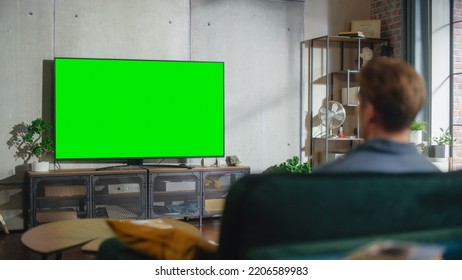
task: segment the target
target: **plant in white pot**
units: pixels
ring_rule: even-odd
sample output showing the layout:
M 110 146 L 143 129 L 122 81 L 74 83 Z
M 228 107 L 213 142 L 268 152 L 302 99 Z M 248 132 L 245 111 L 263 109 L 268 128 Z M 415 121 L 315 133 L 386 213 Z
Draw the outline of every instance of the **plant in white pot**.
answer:
M 426 122 L 422 121 L 418 121 L 414 120 L 411 124 L 410 129 L 410 138 L 409 142 L 414 143 L 417 145 L 419 145 L 423 142 L 422 139 L 423 139 L 422 135 L 425 131 L 426 133 Z
M 26 129 L 22 138 L 25 144 L 25 148 L 26 148 L 29 154 L 29 158 L 36 157 L 38 161 L 36 162 L 32 162 L 31 166 L 32 171 L 48 171 L 49 167 L 49 162 L 44 161 L 44 156 L 50 153 L 54 152 L 53 141 L 49 137 L 51 126 L 49 123 L 40 118 L 37 118 L 28 125 L 26 125 Z
M 455 140 L 452 136 L 449 130 L 449 129 L 444 130 L 440 127 L 441 135 L 430 138 L 431 144 L 429 147 L 429 157 L 434 158 L 447 158 L 449 155 L 449 148 L 453 143 Z

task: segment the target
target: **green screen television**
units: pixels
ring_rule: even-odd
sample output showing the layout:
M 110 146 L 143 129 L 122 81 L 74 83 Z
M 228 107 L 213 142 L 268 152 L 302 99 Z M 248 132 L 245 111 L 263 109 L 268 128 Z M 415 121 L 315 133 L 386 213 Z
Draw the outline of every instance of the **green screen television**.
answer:
M 149 60 L 66 58 L 55 58 L 55 155 L 57 160 L 102 159 L 127 159 L 127 162 L 141 162 L 146 159 L 209 157 L 224 157 L 224 62 L 171 61 Z

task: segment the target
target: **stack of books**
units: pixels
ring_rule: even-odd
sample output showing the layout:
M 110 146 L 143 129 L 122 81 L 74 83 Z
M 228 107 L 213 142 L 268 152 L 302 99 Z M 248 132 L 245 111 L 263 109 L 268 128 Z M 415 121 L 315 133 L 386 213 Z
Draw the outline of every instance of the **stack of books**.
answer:
M 363 38 L 365 37 L 363 33 L 360 31 L 346 31 L 342 32 L 339 32 L 338 35 L 340 36 L 353 37 L 358 38 L 356 37 Z

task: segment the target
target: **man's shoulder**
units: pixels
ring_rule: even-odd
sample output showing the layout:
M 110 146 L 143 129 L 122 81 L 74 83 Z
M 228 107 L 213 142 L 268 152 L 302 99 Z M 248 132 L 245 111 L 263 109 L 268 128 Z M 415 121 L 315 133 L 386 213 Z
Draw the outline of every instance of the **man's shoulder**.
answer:
M 392 173 L 415 172 L 439 172 L 438 168 L 427 158 L 418 152 L 416 148 L 411 145 L 403 143 L 398 143 L 391 141 L 386 141 L 379 139 L 368 142 L 347 153 L 344 157 L 338 160 L 323 164 L 313 169 L 313 173 L 344 172 L 383 172 Z
M 314 168 L 313 172 L 315 173 L 339 171 L 349 171 L 359 169 L 363 167 L 364 161 L 360 159 L 363 157 L 363 153 L 355 151 L 356 152 L 351 152 L 340 158 L 334 161 L 322 164 L 315 168 Z

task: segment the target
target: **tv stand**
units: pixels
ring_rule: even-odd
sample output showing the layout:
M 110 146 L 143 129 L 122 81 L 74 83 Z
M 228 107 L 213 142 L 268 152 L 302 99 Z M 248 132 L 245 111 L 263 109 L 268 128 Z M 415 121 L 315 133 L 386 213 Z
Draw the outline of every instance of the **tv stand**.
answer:
M 158 165 L 145 165 L 137 170 L 132 165 L 103 170 L 85 169 L 51 170 L 47 172 L 27 172 L 28 181 L 27 194 L 27 221 L 25 228 L 33 227 L 43 223 L 68 219 L 97 218 L 151 219 L 160 218 L 187 219 L 198 219 L 201 226 L 202 217 L 210 217 L 221 216 L 226 196 L 231 185 L 241 178 L 250 173 L 250 166 L 238 166 L 206 167 L 197 166 L 192 169 L 178 165 L 165 167 Z

